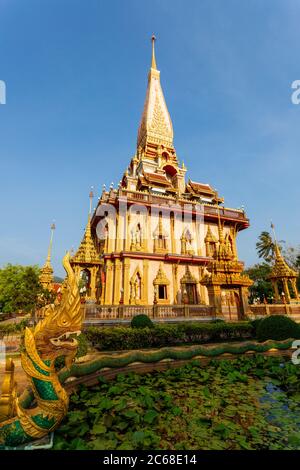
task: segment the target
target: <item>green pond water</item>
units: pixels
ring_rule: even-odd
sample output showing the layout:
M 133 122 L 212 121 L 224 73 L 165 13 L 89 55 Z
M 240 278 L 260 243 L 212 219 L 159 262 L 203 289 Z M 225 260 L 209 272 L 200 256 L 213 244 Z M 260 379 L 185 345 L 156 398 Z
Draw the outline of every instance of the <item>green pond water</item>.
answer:
M 258 449 L 300 449 L 300 366 L 293 365 L 288 358 L 267 357 L 260 355 L 242 356 L 234 360 L 211 361 L 209 365 L 202 366 L 199 361 L 194 361 L 183 367 L 141 375 L 131 373 L 127 375 L 119 374 L 114 381 L 107 382 L 102 379 L 97 386 L 89 388 L 82 387 L 72 395 L 68 415 L 54 436 L 54 449 L 104 449 L 108 450 L 157 449 L 171 450 L 204 449 L 216 450 L 229 449 Z

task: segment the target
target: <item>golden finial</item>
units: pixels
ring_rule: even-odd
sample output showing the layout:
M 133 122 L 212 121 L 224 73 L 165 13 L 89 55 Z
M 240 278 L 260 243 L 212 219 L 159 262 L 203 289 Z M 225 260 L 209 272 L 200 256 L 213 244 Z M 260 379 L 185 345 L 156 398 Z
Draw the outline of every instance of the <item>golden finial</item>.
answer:
M 92 204 L 94 195 L 93 190 L 93 186 L 91 186 L 91 190 L 89 194 L 90 201 L 89 216 L 91 215 L 92 211 Z
M 275 249 L 274 248 L 275 254 L 276 257 L 280 257 L 281 254 L 279 246 L 277 242 L 276 232 L 275 231 L 275 227 L 273 223 L 271 221 L 271 228 L 273 233 Z
M 152 57 L 151 68 L 153 69 L 157 69 L 155 55 L 155 44 L 156 38 L 154 34 L 153 34 L 151 38 L 152 44 Z
M 275 231 L 275 227 L 273 223 L 271 221 L 271 228 L 273 233 L 275 244 L 277 244 L 276 234 Z
M 50 241 L 49 245 L 47 259 L 46 264 L 47 266 L 51 266 L 51 255 L 53 240 L 54 231 L 56 227 L 55 224 L 54 220 L 50 227 L 51 231 Z

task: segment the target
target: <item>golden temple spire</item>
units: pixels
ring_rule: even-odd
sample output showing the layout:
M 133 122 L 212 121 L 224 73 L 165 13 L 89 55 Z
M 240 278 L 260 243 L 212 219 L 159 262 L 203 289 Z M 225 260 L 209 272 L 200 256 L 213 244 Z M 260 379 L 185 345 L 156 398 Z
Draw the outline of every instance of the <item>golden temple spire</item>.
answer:
M 167 147 L 173 147 L 173 128 L 172 123 L 166 104 L 160 82 L 160 73 L 157 69 L 155 55 L 155 49 L 154 44 L 156 39 L 154 34 L 151 39 L 152 43 L 152 56 L 151 67 L 148 76 L 148 83 L 145 102 L 142 116 L 138 132 L 137 144 L 137 148 L 144 148 L 149 142 L 155 145 L 163 145 Z
M 290 301 L 290 295 L 288 287 L 286 283 L 287 281 L 291 281 L 291 286 L 297 300 L 298 298 L 298 292 L 296 284 L 296 281 L 298 277 L 298 273 L 291 268 L 287 263 L 282 255 L 280 247 L 277 241 L 275 230 L 273 223 L 271 223 L 271 227 L 273 232 L 274 242 L 275 247 L 274 252 L 275 257 L 274 262 L 269 278 L 274 282 L 283 281 L 283 286 L 286 300 Z M 275 292 L 275 297 L 278 296 L 278 286 Z
M 51 230 L 50 241 L 48 249 L 48 252 L 46 261 L 44 265 L 40 270 L 40 282 L 43 287 L 50 290 L 53 282 L 53 269 L 51 265 L 51 257 L 53 241 L 54 231 L 56 227 L 54 221 L 51 226 Z
M 92 237 L 91 230 L 91 223 L 92 203 L 94 195 L 93 192 L 93 188 L 92 186 L 89 196 L 90 201 L 89 208 L 88 219 L 86 227 L 84 236 L 78 249 L 75 255 L 72 259 L 72 262 L 88 262 L 86 263 L 97 261 L 99 257 L 98 256 L 94 244 Z
M 49 244 L 47 257 L 46 261 L 45 266 L 51 267 L 51 257 L 53 241 L 54 231 L 56 227 L 54 221 L 51 225 L 51 229 L 50 242 Z
M 279 246 L 277 242 L 277 239 L 275 231 L 275 227 L 273 223 L 271 221 L 271 228 L 273 233 L 274 243 L 274 249 L 275 259 L 279 259 L 282 258 L 281 252 Z
M 156 39 L 155 35 L 152 35 L 151 42 L 152 40 L 152 57 L 151 68 L 155 69 L 156 71 L 157 69 L 157 68 L 155 56 L 155 43 Z

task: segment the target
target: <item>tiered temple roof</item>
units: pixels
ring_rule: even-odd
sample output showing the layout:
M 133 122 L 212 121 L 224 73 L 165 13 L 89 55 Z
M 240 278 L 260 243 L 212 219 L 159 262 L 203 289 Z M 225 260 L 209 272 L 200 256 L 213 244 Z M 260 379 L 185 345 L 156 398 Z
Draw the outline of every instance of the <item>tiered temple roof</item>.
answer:
M 90 214 L 89 214 L 84 236 L 76 253 L 72 259 L 72 263 L 90 263 L 99 262 L 99 255 L 98 255 L 92 238 L 91 231 Z
M 269 276 L 270 279 L 291 278 L 297 278 L 299 274 L 295 271 L 287 264 L 282 255 L 279 247 L 277 243 L 275 243 L 275 248 L 274 252 L 275 256 L 275 260 L 274 265 L 271 272 Z
M 160 73 L 157 69 L 155 55 L 154 44 L 155 38 L 153 35 L 152 40 L 152 59 L 151 66 L 148 77 L 148 83 L 144 108 L 138 132 L 137 147 L 144 147 L 148 142 L 163 144 L 169 147 L 173 147 L 173 128 L 172 123 L 166 104 L 160 82 Z

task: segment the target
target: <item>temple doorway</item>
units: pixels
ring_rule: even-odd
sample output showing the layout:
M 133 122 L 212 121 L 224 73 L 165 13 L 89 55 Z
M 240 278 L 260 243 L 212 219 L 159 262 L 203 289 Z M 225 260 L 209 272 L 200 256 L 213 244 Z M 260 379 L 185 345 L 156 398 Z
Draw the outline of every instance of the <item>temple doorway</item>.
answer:
M 184 295 L 185 293 L 188 302 L 186 303 L 191 304 L 197 304 L 197 293 L 196 284 L 194 283 L 186 283 L 185 286 L 185 290 Z
M 222 314 L 230 320 L 235 320 L 239 318 L 241 314 L 240 297 L 238 291 L 231 289 L 222 289 L 221 294 Z
M 87 269 L 85 269 L 80 272 L 79 288 L 80 294 L 83 297 L 89 297 L 90 295 L 91 290 L 90 286 L 91 282 L 91 274 L 89 270 Z

